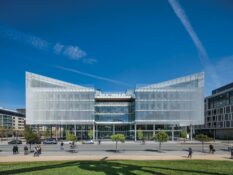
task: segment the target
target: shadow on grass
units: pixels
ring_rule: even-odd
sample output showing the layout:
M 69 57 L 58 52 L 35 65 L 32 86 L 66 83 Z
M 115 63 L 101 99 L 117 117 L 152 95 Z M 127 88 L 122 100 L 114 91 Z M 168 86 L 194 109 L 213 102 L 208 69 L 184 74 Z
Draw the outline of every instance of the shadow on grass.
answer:
M 228 175 L 223 173 L 217 172 L 209 172 L 201 170 L 195 169 L 197 170 L 185 169 L 181 168 L 160 166 L 156 166 L 156 162 L 155 161 L 155 166 L 144 166 L 129 164 L 126 161 L 125 163 L 113 161 L 105 161 L 107 157 L 105 157 L 99 161 L 73 161 L 60 163 L 56 163 L 52 165 L 35 166 L 27 168 L 22 168 L 0 171 L 0 174 L 8 175 L 11 174 L 28 173 L 32 173 L 36 171 L 40 171 L 36 173 L 40 173 L 43 174 L 43 171 L 54 169 L 57 169 L 57 171 L 61 171 L 62 167 L 67 169 L 65 170 L 67 174 L 71 173 L 67 167 L 75 167 L 79 168 L 75 173 L 72 169 L 72 174 L 77 173 L 75 174 L 80 174 L 79 169 L 89 171 L 89 173 L 94 174 L 95 172 L 99 173 L 103 173 L 107 174 L 116 175 L 122 174 L 123 175 L 129 175 L 142 174 L 147 173 L 145 174 L 164 175 L 169 174 L 172 172 L 168 172 L 166 173 L 162 171 L 172 171 L 177 172 L 178 175 L 180 171 L 181 172 L 186 174 L 188 173 L 192 174 L 195 173 L 199 174 L 218 175 Z M 56 170 L 55 172 L 51 172 L 51 173 L 56 174 Z

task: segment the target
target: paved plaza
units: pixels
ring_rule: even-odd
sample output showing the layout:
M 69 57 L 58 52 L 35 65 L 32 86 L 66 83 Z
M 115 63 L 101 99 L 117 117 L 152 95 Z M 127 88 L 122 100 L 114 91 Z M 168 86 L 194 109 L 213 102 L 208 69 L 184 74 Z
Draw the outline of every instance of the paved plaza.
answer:
M 12 154 L 12 149 L 13 145 L 9 145 L 2 143 L 0 146 L 0 162 L 34 161 L 57 160 L 178 160 L 187 159 L 188 149 L 190 146 L 193 150 L 193 155 L 192 159 L 217 160 L 230 160 L 230 152 L 228 149 L 229 143 L 225 143 L 219 142 L 212 143 L 216 150 L 215 154 L 209 154 L 208 149 L 209 143 L 205 145 L 205 153 L 202 152 L 202 147 L 201 143 L 197 142 L 170 142 L 162 144 L 162 152 L 158 152 L 158 143 L 154 142 L 148 142 L 144 145 L 139 142 L 133 142 L 119 143 L 118 148 L 119 152 L 115 153 L 115 143 L 108 141 L 110 142 L 104 142 L 100 144 L 85 144 L 77 143 L 77 145 L 74 152 L 71 152 L 69 145 L 65 145 L 64 150 L 60 150 L 60 144 L 52 145 L 42 145 L 42 154 L 38 157 L 33 157 L 33 153 L 26 155 L 23 154 L 23 148 L 24 144 L 19 145 L 19 154 L 15 155 Z M 32 151 L 33 149 L 35 145 L 32 145 Z

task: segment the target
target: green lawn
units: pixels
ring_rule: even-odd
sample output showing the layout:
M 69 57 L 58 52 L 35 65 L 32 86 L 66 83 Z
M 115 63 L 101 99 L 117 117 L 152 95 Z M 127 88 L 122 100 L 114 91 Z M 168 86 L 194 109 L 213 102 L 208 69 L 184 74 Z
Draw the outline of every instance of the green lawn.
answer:
M 74 174 L 85 175 L 106 175 L 104 174 L 113 175 L 129 175 L 142 174 L 165 175 L 188 175 L 192 174 L 211 175 L 228 175 L 233 174 L 233 161 L 215 161 L 193 160 L 184 160 L 180 161 L 59 161 L 47 162 L 15 163 L 0 163 L 0 174 L 6 175 L 11 174 L 34 174 L 53 175 L 57 174 L 66 175 L 64 174 L 70 175 Z

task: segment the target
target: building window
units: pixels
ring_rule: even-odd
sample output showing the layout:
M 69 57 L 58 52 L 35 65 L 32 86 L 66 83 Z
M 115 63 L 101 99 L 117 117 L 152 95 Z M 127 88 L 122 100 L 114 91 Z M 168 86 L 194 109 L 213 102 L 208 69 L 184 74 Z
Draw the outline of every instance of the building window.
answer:
M 230 127 L 230 121 L 226 121 L 226 127 Z
M 230 113 L 230 107 L 228 107 L 230 106 L 226 107 L 226 113 Z

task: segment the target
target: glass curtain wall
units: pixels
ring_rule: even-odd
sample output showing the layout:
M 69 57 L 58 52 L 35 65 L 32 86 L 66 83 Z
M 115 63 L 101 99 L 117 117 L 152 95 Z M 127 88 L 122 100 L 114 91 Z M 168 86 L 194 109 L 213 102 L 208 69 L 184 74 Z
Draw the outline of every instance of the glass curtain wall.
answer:
M 95 107 L 95 121 L 98 122 L 130 122 L 134 121 L 134 106 L 132 102 L 96 102 Z

